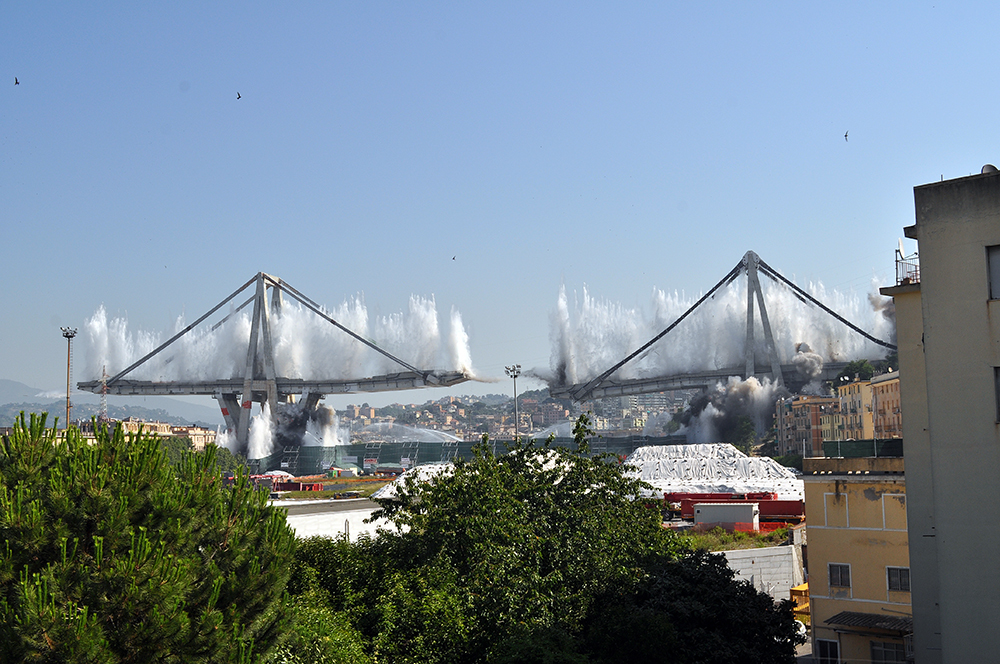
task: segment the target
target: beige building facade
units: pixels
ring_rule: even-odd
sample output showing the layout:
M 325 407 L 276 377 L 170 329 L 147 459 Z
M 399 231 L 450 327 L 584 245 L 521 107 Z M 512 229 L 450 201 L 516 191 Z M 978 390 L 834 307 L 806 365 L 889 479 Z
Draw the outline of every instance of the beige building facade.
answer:
M 836 386 L 839 403 L 839 413 L 835 418 L 835 440 L 869 440 L 873 438 L 872 390 L 870 380 L 855 380 Z
M 897 286 L 881 290 L 895 299 L 903 436 L 910 498 L 908 520 L 913 589 L 914 653 L 917 664 L 988 662 L 997 658 L 993 636 L 1000 619 L 1000 568 L 993 557 L 1000 546 L 998 529 L 997 470 L 1000 466 L 1000 172 L 986 166 L 982 174 L 915 187 L 916 224 L 904 229 L 906 236 L 918 241 L 919 269 L 901 278 L 897 269 Z
M 808 548 L 809 586 L 813 657 L 818 664 L 851 664 L 906 661 L 912 627 L 904 463 L 901 457 L 862 458 L 804 458 L 804 481 Z
M 897 438 L 902 438 L 902 413 L 899 388 L 899 370 L 873 377 L 870 384 L 872 392 L 873 428 L 874 437 L 878 439 Z

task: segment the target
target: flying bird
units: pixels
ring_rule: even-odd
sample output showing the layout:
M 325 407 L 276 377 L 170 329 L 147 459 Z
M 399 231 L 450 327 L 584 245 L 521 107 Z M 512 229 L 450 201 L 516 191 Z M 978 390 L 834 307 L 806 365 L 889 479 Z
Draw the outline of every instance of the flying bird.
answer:
M 456 257 L 458 256 L 453 256 L 452 260 L 454 260 L 452 261 L 456 260 Z
M 237 99 L 241 99 L 241 96 L 239 92 L 237 92 Z
M 848 135 L 849 131 L 847 133 L 846 131 L 844 135 L 845 141 L 846 142 L 848 142 Z
M 19 81 L 16 76 L 15 79 L 15 85 L 19 85 Z

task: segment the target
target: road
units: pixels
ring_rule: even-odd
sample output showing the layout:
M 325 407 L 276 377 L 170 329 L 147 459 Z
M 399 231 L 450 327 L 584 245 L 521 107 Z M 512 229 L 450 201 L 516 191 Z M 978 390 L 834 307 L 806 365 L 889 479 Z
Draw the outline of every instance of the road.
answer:
M 346 534 L 353 542 L 362 534 L 374 534 L 377 527 L 392 528 L 388 522 L 365 523 L 377 505 L 366 498 L 356 499 L 323 500 L 319 501 L 290 501 L 284 504 L 280 501 L 275 501 L 271 504 L 281 507 L 287 511 L 287 521 L 298 537 L 305 538 L 314 536 L 339 537 Z

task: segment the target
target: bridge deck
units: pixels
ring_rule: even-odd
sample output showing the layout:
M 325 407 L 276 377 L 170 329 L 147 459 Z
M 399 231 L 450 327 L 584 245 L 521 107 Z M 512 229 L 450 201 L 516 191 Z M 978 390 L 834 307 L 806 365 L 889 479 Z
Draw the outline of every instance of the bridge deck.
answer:
M 621 380 L 607 380 L 591 390 L 589 395 L 584 395 L 585 400 L 686 389 L 705 389 L 721 381 L 725 381 L 731 376 L 743 377 L 743 370 L 734 368 L 658 377 Z M 796 365 L 791 364 L 781 365 L 785 383 L 791 389 L 802 386 L 810 381 L 798 373 Z M 550 388 L 551 397 L 576 399 L 576 394 L 585 387 L 585 383 Z M 824 365 L 823 370 L 817 380 L 826 381 L 831 380 L 848 364 L 844 362 L 829 362 Z M 763 370 L 754 374 L 760 379 L 770 377 L 770 370 Z
M 342 394 L 376 392 L 435 387 L 449 387 L 470 380 L 463 372 L 448 371 L 427 373 L 405 372 L 355 379 L 308 381 L 300 379 L 275 378 L 277 390 L 280 394 Z M 238 394 L 243 392 L 244 382 L 242 378 L 204 381 L 145 381 L 121 379 L 107 386 L 107 393 L 114 395 L 195 395 Z M 100 394 L 104 388 L 100 380 L 77 383 L 78 389 Z M 267 392 L 267 380 L 254 380 L 251 389 L 255 392 Z

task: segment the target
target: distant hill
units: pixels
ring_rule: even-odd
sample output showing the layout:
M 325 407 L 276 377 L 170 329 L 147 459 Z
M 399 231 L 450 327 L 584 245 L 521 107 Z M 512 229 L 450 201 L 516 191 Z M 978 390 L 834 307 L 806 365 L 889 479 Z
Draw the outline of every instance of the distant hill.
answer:
M 219 409 L 166 397 L 120 397 L 110 396 L 108 406 L 109 416 L 116 419 L 131 417 L 147 420 L 156 420 L 179 425 L 195 425 L 211 428 L 224 424 Z M 0 426 L 10 426 L 19 412 L 49 412 L 49 423 L 57 416 L 61 422 L 65 419 L 65 394 L 59 395 L 51 391 L 44 391 L 16 381 L 0 379 Z M 100 407 L 100 395 L 76 391 L 71 394 L 72 419 L 96 417 Z

